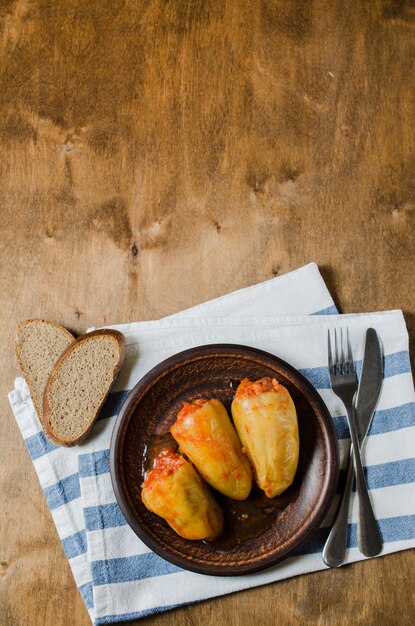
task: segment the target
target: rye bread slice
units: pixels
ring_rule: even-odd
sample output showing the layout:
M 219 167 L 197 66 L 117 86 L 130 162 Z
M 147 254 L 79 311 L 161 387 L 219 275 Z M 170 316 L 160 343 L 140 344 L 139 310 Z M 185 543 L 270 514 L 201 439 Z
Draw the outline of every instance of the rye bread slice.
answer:
M 86 437 L 92 427 L 125 359 L 125 339 L 123 334 L 114 330 L 97 330 L 79 337 L 61 354 L 50 375 L 43 395 L 43 417 L 46 434 L 55 442 L 64 446 L 76 445 Z
M 75 339 L 71 333 L 57 323 L 42 319 L 35 318 L 22 321 L 18 324 L 15 335 L 15 352 L 22 373 L 28 385 L 33 403 L 40 420 L 43 426 L 43 394 L 50 374 L 58 358 Z

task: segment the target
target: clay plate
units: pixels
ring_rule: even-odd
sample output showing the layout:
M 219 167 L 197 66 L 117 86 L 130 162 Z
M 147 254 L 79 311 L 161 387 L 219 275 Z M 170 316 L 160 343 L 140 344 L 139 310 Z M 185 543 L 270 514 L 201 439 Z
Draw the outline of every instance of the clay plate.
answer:
M 193 348 L 172 356 L 155 367 L 138 382 L 125 401 L 115 425 L 111 442 L 110 459 L 111 478 L 118 503 L 129 525 L 147 546 L 165 559 L 183 568 L 203 574 L 220 575 L 236 575 L 250 573 L 268 567 L 295 552 L 318 527 L 326 514 L 336 490 L 339 470 L 337 439 L 330 414 L 315 389 L 297 370 L 275 356 L 250 347 L 227 344 L 218 344 Z M 191 401 L 198 397 L 219 398 L 229 411 L 236 388 L 243 377 L 258 379 L 265 376 L 274 377 L 288 388 L 296 406 L 299 421 L 300 447 L 299 465 L 294 483 L 284 494 L 270 501 L 256 486 L 247 501 L 237 503 L 214 492 L 224 510 L 225 530 L 224 535 L 214 542 L 190 541 L 181 538 L 162 519 L 148 511 L 141 502 L 140 492 L 145 470 L 143 460 L 152 442 L 168 431 L 184 401 Z

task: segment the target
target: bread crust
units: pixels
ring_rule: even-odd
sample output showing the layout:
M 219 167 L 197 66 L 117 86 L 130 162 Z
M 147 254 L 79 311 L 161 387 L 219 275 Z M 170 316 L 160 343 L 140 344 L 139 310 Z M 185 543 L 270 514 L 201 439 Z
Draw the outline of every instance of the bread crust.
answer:
M 109 329 L 97 330 L 85 334 L 76 339 L 65 350 L 58 359 L 51 372 L 43 396 L 43 418 L 45 431 L 48 437 L 55 443 L 62 446 L 70 447 L 78 444 L 86 438 L 96 420 L 104 402 L 108 395 L 116 379 L 125 359 L 125 337 L 121 332 Z M 105 336 L 111 336 L 118 344 L 119 358 L 112 372 L 112 381 L 103 396 L 94 417 L 90 421 L 82 433 L 76 439 L 62 439 L 53 432 L 50 422 L 50 415 L 49 392 L 60 366 L 70 352 L 71 353 L 80 344 L 86 341 Z
M 30 381 L 30 376 L 21 358 L 18 343 L 19 332 L 22 327 L 27 325 L 30 323 L 45 323 L 52 326 L 63 334 L 65 334 L 71 343 L 75 341 L 75 337 L 65 328 L 59 324 L 55 322 L 41 318 L 30 318 L 20 322 L 16 328 L 14 339 L 14 348 L 17 361 L 24 378 L 29 388 L 31 398 L 42 426 L 45 429 L 43 417 L 43 407 L 38 404 Z

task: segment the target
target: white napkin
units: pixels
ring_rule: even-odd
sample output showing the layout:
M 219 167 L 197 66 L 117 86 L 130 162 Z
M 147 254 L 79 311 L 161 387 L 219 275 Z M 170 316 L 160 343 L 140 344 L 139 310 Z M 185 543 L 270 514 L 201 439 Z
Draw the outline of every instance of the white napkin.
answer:
M 164 358 L 192 346 L 220 342 L 246 344 L 274 353 L 302 371 L 318 390 L 333 416 L 343 457 L 347 434 L 343 405 L 329 389 L 326 346 L 327 328 L 347 324 L 351 333 L 354 358 L 361 361 L 366 328 L 375 327 L 382 340 L 385 356 L 385 378 L 381 396 L 365 449 L 364 457 L 372 500 L 385 542 L 382 554 L 413 547 L 415 538 L 415 463 L 413 456 L 415 437 L 415 408 L 413 384 L 408 355 L 408 338 L 402 314 L 398 311 L 383 313 L 345 316 L 329 315 L 335 308 L 316 266 L 311 264 L 292 273 L 218 299 L 163 320 L 115 326 L 125 334 L 127 342 L 127 359 L 111 395 L 87 442 L 75 448 L 65 449 L 53 446 L 44 437 L 23 379 L 19 378 L 9 396 L 12 407 L 32 458 L 76 580 L 94 623 L 101 624 L 132 619 L 179 605 L 324 568 L 321 558 L 321 546 L 327 533 L 330 514 L 323 527 L 300 553 L 265 571 L 249 576 L 218 578 L 186 572 L 155 555 L 135 536 L 126 523 L 115 501 L 108 470 L 108 446 L 117 411 L 128 392 L 145 373 Z M 356 547 L 356 503 L 351 510 L 348 562 L 363 559 Z

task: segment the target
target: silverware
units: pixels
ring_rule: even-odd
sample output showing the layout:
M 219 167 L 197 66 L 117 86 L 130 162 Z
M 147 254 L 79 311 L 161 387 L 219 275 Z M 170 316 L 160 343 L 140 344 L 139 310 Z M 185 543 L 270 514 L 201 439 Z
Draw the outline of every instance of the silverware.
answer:
M 369 428 L 379 397 L 383 379 L 383 361 L 381 348 L 378 336 L 374 329 L 369 328 L 366 333 L 366 337 L 362 371 L 359 384 L 356 405 L 356 418 L 359 443 L 361 447 Z M 354 474 L 351 448 L 350 450 L 347 477 L 344 490 L 338 510 L 331 530 L 323 550 L 322 558 L 329 567 L 340 567 L 344 561 L 347 545 L 347 530 L 349 506 Z M 376 548 L 376 554 L 369 554 L 366 556 L 375 556 L 382 549 L 380 544 L 380 549 Z
M 340 358 L 336 331 L 334 332 L 335 348 L 335 357 L 333 361 L 330 336 L 328 332 L 328 351 L 330 380 L 333 392 L 343 401 L 346 409 L 352 444 L 350 450 L 355 471 L 358 500 L 358 543 L 360 551 L 366 556 L 374 556 L 380 553 L 382 546 L 382 541 L 379 529 L 372 508 L 367 488 L 360 454 L 359 439 L 363 439 L 367 431 L 374 406 L 369 416 L 367 411 L 365 419 L 367 424 L 362 424 L 358 430 L 355 415 L 354 398 L 358 387 L 349 338 L 348 328 L 346 332 L 346 351 L 344 348 L 343 333 L 341 328 L 340 333 Z M 337 544 L 332 540 L 326 544 L 323 554 L 323 559 L 329 566 L 340 566 L 345 556 L 341 554 L 342 546 L 337 553 Z M 342 522 L 344 526 L 344 533 L 347 533 L 348 502 L 344 501 L 342 516 Z M 354 472 L 350 468 L 345 489 L 350 494 Z M 377 383 L 372 390 L 375 394 Z M 360 401 L 364 407 L 364 398 Z

